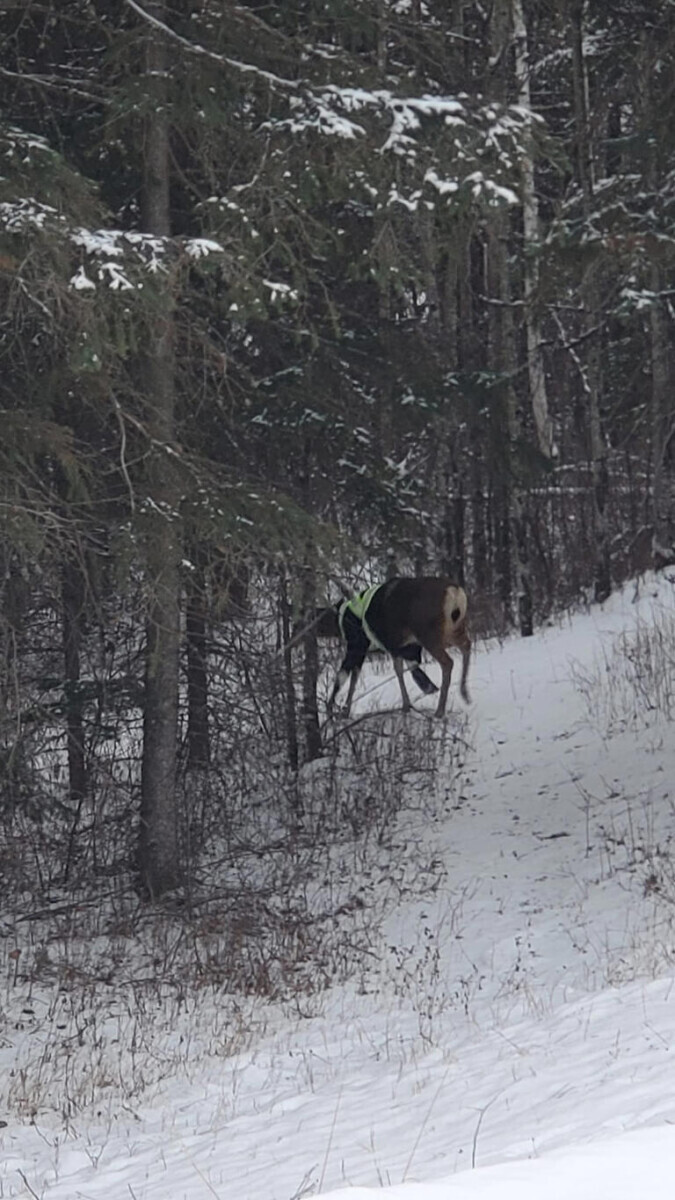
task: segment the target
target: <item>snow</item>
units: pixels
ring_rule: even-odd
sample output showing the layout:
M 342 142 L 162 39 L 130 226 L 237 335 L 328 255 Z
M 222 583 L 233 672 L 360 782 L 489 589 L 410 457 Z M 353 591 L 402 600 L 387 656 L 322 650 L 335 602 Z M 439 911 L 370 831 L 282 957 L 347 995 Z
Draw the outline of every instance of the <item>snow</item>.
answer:
M 298 299 L 298 293 L 289 285 L 284 282 L 264 279 L 262 281 L 263 286 L 271 292 L 270 298 L 273 302 L 280 298 L 286 298 L 294 300 Z
M 292 119 L 268 123 L 264 128 L 285 127 L 296 133 L 317 128 L 323 135 L 331 135 L 353 140 L 366 132 L 362 126 L 344 116 L 344 113 L 360 113 L 367 110 L 383 112 L 389 117 L 391 128 L 379 152 L 393 151 L 396 155 L 404 155 L 415 142 L 410 135 L 421 128 L 421 117 L 441 117 L 449 124 L 466 124 L 465 106 L 456 97 L 425 95 L 418 97 L 402 97 L 386 89 L 367 90 L 358 88 L 330 85 L 322 91 L 303 97 L 291 97 L 290 106 L 296 115 Z M 335 112 L 336 105 L 343 112 Z
M 459 188 L 459 184 L 457 180 L 453 179 L 444 180 L 439 177 L 436 171 L 432 169 L 428 169 L 424 177 L 425 181 L 433 185 L 441 195 L 446 194 L 455 194 Z
M 134 290 L 134 286 L 128 279 L 118 265 L 114 262 L 103 262 L 98 269 L 98 276 L 101 281 L 107 281 L 111 290 L 118 291 Z
M 315 129 L 325 136 L 335 136 L 351 141 L 365 133 L 363 127 L 334 112 L 329 103 L 319 95 L 309 97 L 310 111 L 307 111 L 307 99 L 291 97 L 290 108 L 298 114 L 294 117 L 281 122 L 266 123 L 262 128 L 286 127 L 293 133 L 301 133 L 309 129 Z
M 24 162 L 30 160 L 30 156 L 27 152 L 32 149 L 49 154 L 53 152 L 47 140 L 42 136 L 24 131 L 19 128 L 5 125 L 0 133 L 0 137 L 5 148 L 5 155 L 10 156 L 18 153 Z
M 425 803 L 399 815 L 390 866 L 370 885 L 396 897 L 381 927 L 373 928 L 371 964 L 346 984 L 279 1006 L 206 991 L 130 1008 L 120 989 L 100 985 L 76 998 L 38 987 L 22 992 L 13 956 L 0 991 L 1 1041 L 0 1198 L 36 1195 L 47 1200 L 290 1200 L 312 1194 L 354 1200 L 629 1200 L 670 1198 L 675 1160 L 675 885 L 672 865 L 675 683 L 663 647 L 675 645 L 675 579 L 649 577 L 598 606 L 540 630 L 533 638 L 478 645 L 472 667 L 472 705 L 466 713 L 455 694 L 445 726 L 430 719 L 435 697 L 417 699 L 418 714 L 378 718 L 388 735 L 418 727 L 423 746 L 447 729 L 447 766 L 429 781 Z M 357 712 L 397 706 L 397 682 L 373 668 L 359 685 Z M 401 886 L 399 868 L 407 859 L 419 876 L 419 888 Z M 463 738 L 460 763 L 450 734 Z
M 58 219 L 58 215 L 54 207 L 31 199 L 24 199 L 11 202 L 0 202 L 0 227 L 11 233 L 22 233 L 29 229 L 43 230 L 50 219 Z
M 79 228 L 72 233 L 72 240 L 75 245 L 82 248 L 87 255 L 103 255 L 108 258 L 117 257 L 122 257 L 124 252 L 123 247 L 120 243 L 124 236 L 124 232 L 117 230 L 89 230 L 85 228 Z
M 543 1200 L 611 1200 L 634 1200 L 647 1195 L 652 1200 L 665 1200 L 672 1197 L 673 1183 L 672 1174 L 675 1169 L 675 1130 L 644 1131 L 551 1154 L 545 1158 L 522 1161 L 460 1174 L 432 1184 L 405 1184 L 376 1191 L 361 1187 L 329 1193 L 330 1200 L 443 1200 Z
M 647 289 L 624 286 L 620 291 L 620 296 L 623 308 L 628 310 L 643 311 L 652 308 L 657 298 L 657 294 Z
M 482 172 L 474 172 L 466 177 L 465 183 L 472 185 L 472 190 L 474 197 L 478 198 L 481 194 L 485 194 L 498 200 L 504 200 L 507 204 L 518 205 L 518 197 L 512 189 L 496 184 L 493 180 L 485 178 Z
M 387 205 L 392 206 L 395 204 L 400 204 L 412 213 L 417 210 L 421 194 L 420 190 L 413 192 L 410 197 L 404 197 L 396 186 L 391 186 L 387 199 Z
M 70 287 L 77 291 L 96 290 L 96 285 L 87 275 L 82 264 L 76 273 L 70 278 Z
M 193 238 L 186 241 L 185 246 L 188 257 L 199 259 L 205 257 L 213 253 L 222 253 L 223 249 L 222 245 L 216 241 L 204 238 Z

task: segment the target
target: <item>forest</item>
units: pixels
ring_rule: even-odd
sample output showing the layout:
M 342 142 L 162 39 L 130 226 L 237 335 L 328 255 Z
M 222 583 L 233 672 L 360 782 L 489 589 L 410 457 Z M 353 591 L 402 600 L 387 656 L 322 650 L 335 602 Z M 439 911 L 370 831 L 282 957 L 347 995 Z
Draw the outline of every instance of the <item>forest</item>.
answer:
M 343 814 L 342 786 L 377 788 L 378 763 L 351 734 L 325 724 L 326 667 L 340 652 L 311 636 L 291 646 L 303 613 L 390 575 L 447 575 L 466 588 L 473 639 L 522 634 L 574 607 L 605 599 L 627 577 L 675 562 L 675 6 L 667 0 L 186 0 L 5 0 L 0 5 L 0 874 L 7 903 L 127 890 L 154 901 L 177 892 L 192 909 L 211 897 L 236 915 L 255 858 L 291 841 L 297 851 Z M 236 947 L 255 937 L 248 925 L 279 923 L 297 939 L 307 913 L 279 908 L 283 884 L 270 875 L 267 892 L 248 896 Z M 397 792 L 396 746 L 387 748 L 385 791 Z M 242 975 L 272 970 L 248 945 Z

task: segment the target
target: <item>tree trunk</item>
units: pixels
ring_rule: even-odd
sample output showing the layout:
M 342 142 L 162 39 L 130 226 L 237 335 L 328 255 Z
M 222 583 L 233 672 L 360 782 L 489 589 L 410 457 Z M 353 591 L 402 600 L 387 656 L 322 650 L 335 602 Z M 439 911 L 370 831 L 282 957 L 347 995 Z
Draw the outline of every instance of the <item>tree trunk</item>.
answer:
M 480 432 L 475 432 L 473 439 L 473 445 L 471 455 L 471 535 L 472 558 L 475 586 L 478 591 L 483 594 L 488 590 L 490 579 L 488 567 L 488 535 L 487 522 L 486 479 L 482 454 Z
M 296 697 L 292 663 L 292 651 L 287 648 L 292 638 L 292 617 L 287 588 L 287 583 L 284 570 L 282 570 L 279 583 L 279 603 L 281 618 L 281 634 L 283 650 L 283 674 L 285 701 L 286 738 L 288 762 L 293 771 L 297 771 L 299 764 L 299 750 L 296 714 Z
M 521 172 L 523 203 L 523 251 L 524 291 L 530 396 L 539 449 L 548 460 L 556 453 L 547 395 L 544 358 L 538 304 L 540 231 L 538 201 L 535 185 L 534 168 L 534 144 L 530 133 L 526 141 L 527 151 L 521 160 Z M 531 115 L 530 71 L 527 32 L 523 12 L 522 0 L 511 0 L 511 11 L 515 52 L 515 66 L 519 106 Z
M 498 590 L 506 619 L 511 619 L 513 586 L 515 582 L 516 616 L 521 636 L 526 637 L 533 635 L 533 608 L 527 486 L 523 476 L 520 448 L 526 437 L 522 410 L 514 384 L 517 362 L 516 338 L 508 260 L 509 218 L 503 211 L 497 211 L 491 219 L 488 240 L 488 290 L 491 298 L 489 350 L 491 369 L 504 378 L 504 400 L 502 420 L 506 427 L 502 478 L 497 489 L 497 562 Z M 511 38 L 512 22 L 517 40 L 516 15 L 517 0 L 497 0 L 493 7 L 490 27 L 491 45 L 491 60 L 495 65 L 491 87 L 495 99 L 505 104 L 508 97 L 508 48 Z M 526 320 L 531 403 L 535 409 L 535 388 L 543 385 L 543 365 L 538 326 L 531 326 L 529 316 Z M 535 341 L 542 374 L 533 382 L 531 352 Z M 534 186 L 533 177 L 529 181 L 533 191 L 528 202 L 533 203 Z M 524 229 L 529 229 L 524 215 Z M 527 299 L 527 266 L 525 291 Z
M 64 658 L 64 689 L 69 789 L 70 802 L 79 810 L 85 795 L 86 781 L 83 715 L 83 705 L 80 681 L 80 651 L 82 635 L 82 622 L 85 600 L 85 587 L 81 564 L 70 557 L 64 563 L 62 569 L 62 638 Z
M 304 732 L 305 761 L 310 762 L 320 756 L 322 749 L 317 699 L 317 692 L 319 669 L 318 641 L 314 630 L 310 630 L 303 642 L 304 651 L 302 717 Z M 305 566 L 302 593 L 302 613 L 310 613 L 314 610 L 316 599 L 313 573 L 311 567 Z
M 68 882 L 73 859 L 73 853 L 86 791 L 86 770 L 84 724 L 83 716 L 84 708 L 80 681 L 82 628 L 86 590 L 82 564 L 72 556 L 72 551 L 67 551 L 67 556 L 63 564 L 61 578 L 62 610 L 62 639 L 64 658 L 64 691 L 69 799 L 74 809 L 63 877 L 64 885 Z
M 672 375 L 673 361 L 668 312 L 668 300 L 664 294 L 667 287 L 659 261 L 652 260 L 649 269 L 649 288 L 651 295 L 649 318 L 651 373 L 650 434 L 651 484 L 648 495 L 649 523 L 651 527 L 651 564 L 657 567 L 673 561 L 674 552 L 671 522 L 672 515 L 667 476 L 666 463 L 669 443 L 675 431 L 675 406 L 672 399 Z M 651 135 L 655 119 L 652 83 L 655 59 L 659 54 L 648 33 L 643 32 L 638 61 L 640 123 L 647 136 L 647 182 L 651 193 L 656 195 L 659 184 L 658 158 L 659 152 L 657 139 Z
M 319 668 L 318 645 L 315 630 L 311 629 L 303 642 L 302 711 L 302 721 L 304 736 L 304 760 L 309 763 L 320 756 L 322 750 L 317 699 Z M 301 613 L 312 614 L 316 604 L 316 593 L 314 564 L 315 558 L 314 546 L 308 541 L 301 571 Z M 313 510 L 314 451 L 311 437 L 305 437 L 300 481 L 304 510 L 310 514 Z
M 376 51 L 378 76 L 381 82 L 386 79 L 388 55 L 388 48 L 387 44 L 388 36 L 388 19 L 389 17 L 387 0 L 378 0 L 377 9 L 377 47 Z
M 607 506 L 609 491 L 609 477 L 606 442 L 603 431 L 600 407 L 601 378 L 600 311 L 598 261 L 592 260 L 584 267 L 580 290 L 583 332 L 587 349 L 587 360 L 583 378 L 583 384 L 588 406 L 588 421 L 591 463 L 594 524 L 594 555 L 593 572 L 594 594 L 596 601 L 603 602 L 611 593 L 611 582 Z M 583 41 L 583 0 L 569 0 L 574 106 L 577 133 L 576 156 L 577 177 L 581 188 L 584 220 L 588 224 L 592 215 L 594 196 L 594 167 L 589 112 L 588 78 Z
M 175 384 L 173 334 L 174 314 L 170 280 L 164 282 L 154 323 L 148 334 L 148 347 L 143 366 L 143 379 L 146 427 L 151 441 L 147 483 L 150 502 L 147 520 L 146 565 L 148 597 L 139 862 L 142 882 L 147 893 L 154 899 L 180 882 L 176 772 L 180 635 L 179 611 L 181 535 L 178 508 L 179 491 L 171 458 L 163 449 L 174 440 Z M 147 87 L 152 102 L 145 126 L 144 169 L 142 209 L 144 231 L 162 237 L 170 236 L 169 182 L 170 174 L 170 124 L 167 93 L 168 49 L 162 34 L 154 30 L 148 37 L 146 53 Z M 146 10 L 161 20 L 165 16 L 163 3 L 150 3 Z M 162 286 L 158 275 L 155 285 Z
M 486 504 L 486 484 L 483 449 L 485 443 L 479 415 L 470 425 L 467 453 L 468 463 L 468 494 L 470 501 L 471 554 L 474 586 L 480 592 L 485 592 L 489 581 L 487 553 Z M 457 362 L 460 371 L 468 378 L 484 365 L 479 353 L 479 337 L 476 327 L 474 296 L 483 292 L 483 281 L 479 277 L 479 269 L 477 265 L 477 248 L 470 229 L 466 229 L 466 239 L 461 247 L 462 259 L 459 266 L 457 307 L 458 329 Z
M 190 575 L 187 590 L 186 617 L 187 689 L 187 756 L 188 768 L 192 770 L 203 770 L 208 767 L 210 759 L 210 746 L 208 704 L 207 641 L 207 627 L 205 593 L 206 589 L 204 566 L 199 551 L 195 550 L 191 559 L 193 569 Z
M 442 570 L 457 584 L 465 586 L 465 502 L 461 477 L 453 461 L 449 472 L 446 476 L 446 490 L 443 520 L 443 547 Z
M 671 350 L 664 302 L 661 297 L 662 285 L 661 273 L 657 265 L 653 264 L 651 270 L 651 288 L 653 296 L 650 312 L 652 382 L 651 395 L 651 439 L 652 461 L 651 500 L 652 556 L 654 567 L 673 562 L 674 549 L 670 526 L 670 499 L 667 487 L 666 458 L 668 446 L 675 430 L 674 409 L 672 398 Z

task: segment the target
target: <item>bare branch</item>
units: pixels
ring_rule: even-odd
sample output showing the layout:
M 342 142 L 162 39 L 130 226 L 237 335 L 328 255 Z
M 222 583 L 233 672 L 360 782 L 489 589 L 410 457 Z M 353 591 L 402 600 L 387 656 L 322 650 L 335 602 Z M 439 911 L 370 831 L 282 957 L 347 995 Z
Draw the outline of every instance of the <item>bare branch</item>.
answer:
M 52 76 L 45 76 L 13 71 L 0 66 L 0 74 L 6 77 L 44 87 L 67 92 L 98 103 L 102 101 L 102 96 L 84 90 L 77 85 L 66 80 L 60 80 Z
M 222 65 L 229 66 L 242 73 L 251 74 L 268 82 L 273 85 L 288 89 L 297 90 L 299 86 L 298 82 L 283 78 L 249 63 L 245 63 L 214 52 L 197 43 L 192 42 L 180 35 L 159 19 L 145 10 L 134 0 L 125 0 L 125 3 L 147 22 L 181 45 L 190 52 L 203 56 Z
M 115 411 L 120 430 L 121 439 L 120 444 L 120 464 L 123 476 L 127 486 L 129 496 L 131 513 L 135 512 L 135 501 L 133 487 L 129 475 L 126 460 L 126 447 L 127 443 L 125 422 L 121 407 L 117 398 L 113 395 L 113 402 L 115 407 Z

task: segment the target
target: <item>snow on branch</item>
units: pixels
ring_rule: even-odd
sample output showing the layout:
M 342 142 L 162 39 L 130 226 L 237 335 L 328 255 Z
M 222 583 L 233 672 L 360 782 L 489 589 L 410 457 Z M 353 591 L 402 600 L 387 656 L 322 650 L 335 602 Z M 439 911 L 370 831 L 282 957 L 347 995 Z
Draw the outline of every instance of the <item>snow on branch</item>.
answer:
M 407 196 L 401 179 L 389 190 L 386 205 L 400 204 L 412 212 L 421 204 L 426 184 L 428 207 L 441 198 L 450 204 L 466 195 L 489 206 L 521 203 L 514 185 L 519 178 L 519 164 L 535 115 L 521 106 L 504 106 L 472 100 L 463 93 L 458 96 L 430 95 L 403 97 L 385 89 L 372 90 L 331 85 L 314 94 L 295 95 L 290 99 L 291 117 L 266 122 L 267 129 L 287 130 L 294 134 L 313 131 L 350 140 L 376 135 L 378 121 L 387 128 L 378 150 L 381 156 L 393 154 L 412 166 L 418 163 L 423 173 L 414 180 Z M 435 125 L 434 136 L 430 136 L 429 122 Z
M 262 279 L 262 285 L 270 291 L 270 298 L 272 302 L 276 302 L 279 298 L 283 299 L 298 300 L 298 293 L 292 287 L 284 282 Z
M 56 90 L 60 92 L 65 92 L 96 103 L 101 102 L 102 96 L 85 90 L 76 82 L 50 75 L 37 74 L 26 72 L 16 72 L 0 65 L 0 75 L 17 81 L 23 84 L 32 84 L 43 88 Z
M 123 258 L 132 266 L 134 261 L 152 275 L 166 269 L 164 260 L 181 245 L 187 257 L 195 262 L 224 251 L 219 242 L 204 238 L 193 238 L 182 241 L 134 231 L 77 229 L 71 233 L 71 241 L 97 262 L 96 271 L 98 279 L 112 290 L 129 290 L 143 283 L 133 284 L 118 261 Z M 71 279 L 71 287 L 82 289 L 91 284 L 87 277 L 78 274 Z
M 289 118 L 268 122 L 266 128 L 285 128 L 294 133 L 315 130 L 331 135 L 352 139 L 365 132 L 364 126 L 351 119 L 351 115 L 369 112 L 386 115 L 389 120 L 389 131 L 380 152 L 405 153 L 412 142 L 411 133 L 420 130 L 422 116 L 441 116 L 448 123 L 464 123 L 464 105 L 454 97 L 429 96 L 402 98 L 385 89 L 371 90 L 330 85 L 320 91 L 292 97 L 290 102 L 294 115 Z
M 53 156 L 54 152 L 45 137 L 31 132 L 26 132 L 14 126 L 3 126 L 0 130 L 0 141 L 3 147 L 3 156 L 10 159 L 17 157 L 23 164 L 30 160 L 30 150 L 36 150 Z
M 224 253 L 223 247 L 216 241 L 205 238 L 180 239 L 159 237 L 142 232 L 113 229 L 92 230 L 81 226 L 70 226 L 65 218 L 53 207 L 31 198 L 0 203 L 0 230 L 17 235 L 43 234 L 68 243 L 95 264 L 93 272 L 99 281 L 112 290 L 129 290 L 143 283 L 132 284 L 127 270 L 139 267 L 150 275 L 167 269 L 166 262 L 170 254 L 173 258 L 182 250 L 188 259 L 199 262 L 211 255 Z M 79 291 L 94 289 L 96 285 L 81 263 L 79 270 L 70 278 L 70 287 Z
M 210 50 L 198 43 L 193 42 L 179 34 L 164 22 L 150 13 L 134 0 L 125 0 L 126 4 L 130 7 L 150 25 L 160 30 L 168 37 L 181 45 L 191 53 L 205 57 L 217 63 L 231 67 L 243 74 L 251 74 L 275 86 L 285 89 L 296 90 L 299 86 L 298 82 L 284 78 L 260 68 L 252 64 L 233 59 Z
M 464 182 L 470 185 L 474 198 L 485 197 L 491 203 L 498 203 L 502 201 L 511 205 L 518 205 L 519 197 L 512 189 L 496 183 L 492 180 L 485 177 L 483 173 L 479 171 L 466 177 Z
M 31 199 L 25 199 L 13 202 L 0 202 L 0 227 L 9 233 L 21 233 L 27 230 L 43 230 L 48 219 L 53 218 L 58 219 L 58 214 L 53 207 Z
M 184 243 L 186 254 L 193 259 L 200 259 L 208 257 L 210 254 L 223 252 L 223 247 L 217 242 L 210 239 L 202 238 L 189 239 Z

